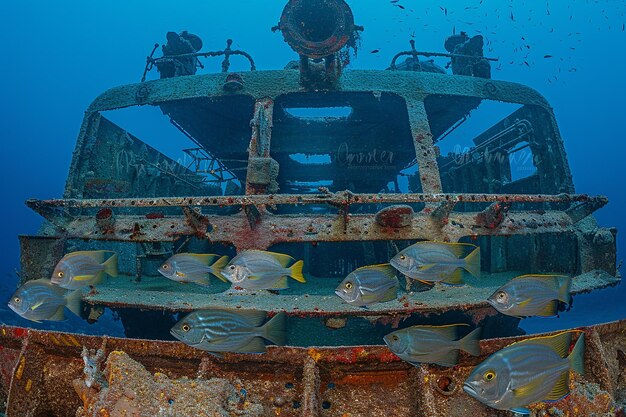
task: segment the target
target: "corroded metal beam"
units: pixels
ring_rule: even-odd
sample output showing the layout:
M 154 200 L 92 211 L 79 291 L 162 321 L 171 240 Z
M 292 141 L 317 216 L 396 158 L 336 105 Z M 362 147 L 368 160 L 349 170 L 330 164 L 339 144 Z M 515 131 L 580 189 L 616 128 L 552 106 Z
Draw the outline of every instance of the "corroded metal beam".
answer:
M 440 203 L 444 202 L 483 203 L 557 203 L 594 202 L 598 205 L 593 208 L 597 209 L 607 203 L 608 199 L 603 196 L 590 196 L 586 194 L 558 194 L 554 195 L 538 194 L 492 194 L 454 193 L 356 194 L 346 191 L 332 193 L 306 194 L 273 194 L 234 196 L 199 196 L 177 197 L 135 198 L 101 199 L 55 199 L 45 200 L 29 199 L 26 203 L 30 208 L 46 217 L 44 210 L 54 207 L 79 208 L 126 207 L 171 207 L 194 206 L 214 206 L 218 207 L 256 205 L 275 205 L 330 204 L 334 205 L 400 203 Z
M 85 239 L 128 242 L 160 242 L 174 241 L 183 236 L 192 236 L 204 237 L 210 241 L 232 243 L 239 249 L 265 249 L 278 242 L 318 242 L 380 240 L 431 240 L 455 242 L 465 236 L 474 237 L 492 235 L 517 235 L 566 232 L 576 224 L 568 215 L 560 211 L 526 212 L 508 212 L 498 225 L 486 224 L 480 214 L 469 212 L 452 212 L 444 225 L 430 214 L 423 211 L 406 218 L 407 226 L 395 228 L 382 226 L 376 222 L 376 214 L 352 214 L 346 213 L 318 215 L 312 214 L 288 215 L 276 215 L 265 212 L 252 217 L 241 212 L 229 216 L 213 215 L 203 216 L 206 227 L 203 233 L 197 224 L 191 224 L 186 216 L 162 216 L 154 219 L 147 215 L 116 215 L 115 229 L 108 233 L 102 233 L 94 216 L 78 216 L 60 222 L 56 219 L 49 219 L 63 231 L 62 235 L 68 239 Z
M 171 378 L 223 378 L 245 390 L 247 397 L 262 404 L 268 415 L 302 415 L 302 409 L 323 410 L 324 416 L 361 415 L 381 415 L 416 416 L 440 417 L 458 415 L 503 415 L 468 397 L 460 387 L 471 370 L 489 355 L 524 337 L 481 340 L 481 355 L 475 358 L 461 353 L 458 366 L 451 368 L 424 365 L 415 367 L 403 362 L 383 346 L 312 347 L 305 348 L 269 346 L 264 355 L 226 354 L 219 358 L 177 342 L 91 336 L 0 326 L 0 364 L 11 366 L 8 390 L 12 391 L 7 406 L 7 416 L 42 415 L 75 416 L 77 408 L 83 404 L 75 389 L 85 377 L 83 373 L 83 347 L 94 350 L 101 349 L 106 357 L 112 352 L 123 351 L 152 372 L 157 370 Z M 626 349 L 626 320 L 580 328 L 586 336 L 585 377 L 575 377 L 572 383 L 572 395 L 556 403 L 532 405 L 534 411 L 550 409 L 553 415 L 620 415 L 620 389 L 626 376 L 623 360 Z M 113 404 L 102 404 L 104 416 L 111 410 L 106 410 Z M 128 390 L 123 394 L 132 401 L 133 393 Z

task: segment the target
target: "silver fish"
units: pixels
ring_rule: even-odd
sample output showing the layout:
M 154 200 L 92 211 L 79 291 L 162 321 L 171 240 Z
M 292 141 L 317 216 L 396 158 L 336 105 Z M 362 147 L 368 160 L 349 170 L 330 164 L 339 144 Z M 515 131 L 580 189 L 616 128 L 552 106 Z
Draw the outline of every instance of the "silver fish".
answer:
M 454 366 L 458 361 L 459 349 L 477 357 L 480 353 L 479 338 L 481 329 L 477 328 L 463 338 L 458 340 L 457 330 L 459 326 L 468 326 L 464 324 L 454 324 L 442 326 L 426 326 L 418 325 L 395 331 L 385 336 L 384 340 L 390 350 L 398 357 L 414 365 L 422 363 L 432 363 L 444 366 Z
M 40 322 L 43 320 L 60 321 L 65 319 L 64 312 L 64 307 L 66 307 L 75 314 L 80 316 L 81 308 L 81 290 L 69 292 L 62 288 L 51 283 L 49 279 L 45 279 L 32 280 L 25 283 L 19 287 L 11 297 L 8 303 L 9 308 L 22 317 L 31 321 Z
M 212 309 L 192 312 L 172 327 L 171 334 L 184 343 L 195 348 L 211 352 L 264 353 L 266 349 L 263 339 L 268 340 L 278 345 L 284 345 L 286 340 L 285 325 L 285 315 L 282 311 L 265 323 L 266 311 L 238 311 L 226 309 Z
M 106 274 L 116 278 L 118 274 L 118 262 L 117 253 L 110 251 L 100 250 L 98 251 L 80 251 L 67 254 L 57 263 L 52 275 L 51 282 L 63 288 L 70 289 L 75 289 L 82 288 L 89 285 L 95 285 L 101 282 Z M 108 259 L 104 260 L 108 255 Z
M 570 290 L 571 284 L 571 278 L 567 276 L 549 275 L 522 275 L 513 279 L 494 292 L 487 300 L 495 309 L 504 314 L 518 317 L 541 316 L 547 317 L 556 316 L 558 311 L 559 300 L 566 304 L 571 304 Z M 559 285 L 559 277 L 564 278 L 563 282 Z
M 334 292 L 346 302 L 355 306 L 363 307 L 377 303 L 391 301 L 397 299 L 397 291 L 399 284 L 395 269 L 389 264 L 382 264 L 378 265 L 365 266 L 352 271 L 339 285 Z
M 162 265 L 157 269 L 163 276 L 174 281 L 185 283 L 195 283 L 201 285 L 210 285 L 210 275 L 213 275 L 222 281 L 227 282 L 226 278 L 223 277 L 220 271 L 225 267 L 228 262 L 229 257 L 210 254 L 178 253 L 172 256 Z
M 463 283 L 461 269 L 464 269 L 476 277 L 480 277 L 480 248 L 474 245 L 458 243 L 418 242 L 404 249 L 390 260 L 390 264 L 399 271 L 410 278 L 429 283 L 442 282 L 455 285 Z M 472 250 L 466 257 L 467 249 Z
M 529 413 L 525 407 L 532 403 L 543 401 L 558 401 L 569 394 L 569 382 L 570 370 L 583 374 L 584 334 L 580 336 L 569 357 L 568 353 L 574 331 L 568 331 L 551 336 L 531 338 L 508 346 L 490 356 L 473 370 L 464 383 L 464 391 L 484 404 L 496 409 L 514 411 L 520 413 Z
M 306 282 L 302 274 L 303 261 L 298 261 L 289 266 L 295 260 L 291 257 L 287 255 L 265 251 L 253 250 L 247 250 L 242 252 L 233 258 L 225 269 L 222 270 L 222 275 L 228 279 L 234 286 L 246 289 L 271 289 L 275 290 L 288 288 L 287 278 L 290 277 L 302 283 Z

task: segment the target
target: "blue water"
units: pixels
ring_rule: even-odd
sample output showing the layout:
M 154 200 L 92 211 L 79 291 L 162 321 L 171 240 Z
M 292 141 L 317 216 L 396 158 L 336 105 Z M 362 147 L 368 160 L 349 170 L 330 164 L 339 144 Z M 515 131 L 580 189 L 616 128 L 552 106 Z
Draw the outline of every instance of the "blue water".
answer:
M 281 69 L 290 60 L 298 58 L 277 33 L 269 31 L 278 20 L 284 3 L 279 1 L 186 2 L 176 7 L 174 2 L 80 1 L 51 2 L 34 0 L 26 2 L 4 2 L 0 24 L 3 48 L 0 69 L 0 157 L 2 205 L 0 220 L 0 300 L 8 299 L 15 286 L 19 257 L 17 234 L 34 234 L 42 219 L 22 204 L 28 198 L 60 198 L 83 114 L 90 102 L 107 88 L 140 81 L 147 53 L 155 42 L 164 43 L 166 31 L 188 30 L 202 37 L 205 50 L 222 50 L 228 37 L 234 39 L 234 46 L 252 54 L 259 69 Z M 413 34 L 418 50 L 443 51 L 443 41 L 454 29 L 474 35 L 481 31 L 489 40 L 485 54 L 501 59 L 493 68 L 493 78 L 524 83 L 540 91 L 554 108 L 566 148 L 577 192 L 607 195 L 611 203 L 595 214 L 600 224 L 625 230 L 626 135 L 623 128 L 626 63 L 625 1 L 417 1 L 401 0 L 404 10 L 386 1 L 350 0 L 357 23 L 365 27 L 358 57 L 352 60 L 351 68 L 385 69 L 396 52 L 406 49 Z M 527 319 L 520 324 L 529 333 L 626 318 L 625 284 L 576 298 L 575 307 L 559 319 Z M 91 332 L 120 334 L 120 327 L 110 316 L 86 330 Z M 3 301 L 0 305 L 0 322 L 33 326 L 5 309 Z M 55 328 L 66 330 L 81 328 L 80 320 L 73 318 Z M 625 255 L 626 234 L 618 234 L 619 260 Z M 205 61 L 206 71 L 219 72 L 219 59 Z M 232 70 L 244 70 L 246 64 L 234 57 Z

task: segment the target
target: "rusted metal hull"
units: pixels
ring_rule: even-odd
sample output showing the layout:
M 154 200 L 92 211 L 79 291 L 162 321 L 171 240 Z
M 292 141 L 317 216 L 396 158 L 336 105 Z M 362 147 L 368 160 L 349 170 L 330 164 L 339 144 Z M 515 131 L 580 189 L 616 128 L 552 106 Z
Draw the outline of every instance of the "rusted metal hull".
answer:
M 124 352 L 152 373 L 159 372 L 171 379 L 187 377 L 195 379 L 225 378 L 245 394 L 240 408 L 245 412 L 247 404 L 263 405 L 263 415 L 306 416 L 367 416 L 382 415 L 405 416 L 504 416 L 509 414 L 489 409 L 465 394 L 461 388 L 462 383 L 473 367 L 492 353 L 521 338 L 484 339 L 481 343 L 482 356 L 476 358 L 462 355 L 458 366 L 451 368 L 432 366 L 413 367 L 401 361 L 383 346 L 316 347 L 300 348 L 270 346 L 264 355 L 227 354 L 221 359 L 177 342 L 101 337 L 38 331 L 13 327 L 1 327 L 0 332 L 0 394 L 8 400 L 7 416 L 76 416 L 76 410 L 95 401 L 98 388 L 87 389 L 82 385 L 84 364 L 81 354 L 83 348 L 104 350 L 105 356 L 114 351 Z M 553 408 L 552 415 L 559 410 L 570 416 L 622 415 L 626 394 L 626 320 L 582 328 L 586 335 L 585 376 L 573 381 L 571 396 L 556 403 L 532 406 L 534 410 Z M 98 415 L 117 415 L 111 409 L 132 408 L 134 393 L 128 393 L 103 405 Z

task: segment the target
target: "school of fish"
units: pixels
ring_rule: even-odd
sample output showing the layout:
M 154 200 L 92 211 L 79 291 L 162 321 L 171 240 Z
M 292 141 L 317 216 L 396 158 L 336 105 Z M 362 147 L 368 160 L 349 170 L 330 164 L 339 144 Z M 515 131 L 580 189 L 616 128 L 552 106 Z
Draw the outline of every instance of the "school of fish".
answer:
M 570 371 L 583 373 L 584 336 L 573 332 L 563 332 L 553 336 L 531 338 L 510 345 L 492 355 L 474 369 L 462 386 L 467 394 L 496 409 L 527 413 L 526 407 L 533 402 L 558 400 L 569 394 Z M 351 272 L 335 289 L 335 294 L 350 306 L 366 309 L 374 304 L 397 301 L 399 289 L 398 274 L 427 286 L 442 285 L 464 285 L 464 273 L 480 278 L 480 248 L 473 244 L 433 242 L 418 242 L 398 252 L 388 263 L 362 266 Z M 178 283 L 211 286 L 211 276 L 231 284 L 231 291 L 256 290 L 280 291 L 289 287 L 290 278 L 300 283 L 307 283 L 303 273 L 303 262 L 285 254 L 256 250 L 244 250 L 229 261 L 229 257 L 212 254 L 178 253 L 170 257 L 157 270 L 162 276 Z M 118 257 L 114 251 L 99 250 L 68 253 L 59 261 L 50 277 L 26 282 L 12 295 L 8 303 L 9 308 L 26 319 L 38 322 L 65 320 L 65 308 L 77 315 L 81 315 L 82 288 L 97 286 L 107 276 L 118 277 Z M 286 317 L 282 311 L 269 318 L 266 311 L 215 308 L 195 311 L 180 319 L 171 329 L 171 334 L 185 344 L 218 356 L 225 352 L 261 354 L 265 352 L 267 342 L 279 345 L 287 344 Z M 457 365 L 460 350 L 474 356 L 480 355 L 480 328 L 471 329 L 469 325 L 460 323 L 440 326 L 417 325 L 397 330 L 384 336 L 383 340 L 391 352 L 411 365 L 430 364 L 449 367 Z M 571 277 L 558 275 L 523 275 L 514 278 L 496 290 L 486 301 L 500 313 L 521 318 L 535 316 L 554 317 L 563 306 L 571 306 Z M 577 341 L 570 354 L 571 339 L 577 335 Z

